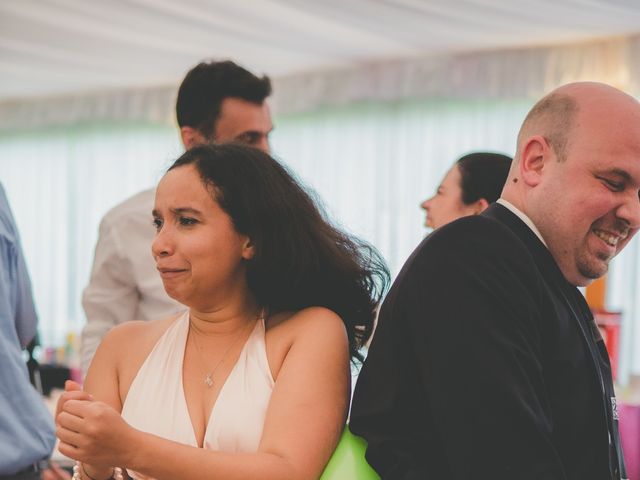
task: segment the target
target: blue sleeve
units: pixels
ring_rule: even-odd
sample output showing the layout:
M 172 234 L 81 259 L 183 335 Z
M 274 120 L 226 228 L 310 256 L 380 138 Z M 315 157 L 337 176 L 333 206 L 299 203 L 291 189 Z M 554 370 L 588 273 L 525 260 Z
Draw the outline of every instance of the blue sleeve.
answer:
M 15 302 L 15 324 L 20 343 L 23 348 L 35 337 L 37 329 L 37 322 L 38 320 L 32 294 L 31 284 L 26 265 L 22 252 L 19 245 L 17 245 L 15 259 L 15 275 L 14 284 L 16 289 Z
M 15 328 L 20 344 L 23 348 L 35 337 L 37 329 L 37 316 L 33 298 L 31 284 L 21 246 L 20 239 L 8 201 L 2 185 L 0 183 L 0 236 L 2 241 L 0 245 L 2 266 L 1 289 L 6 296 L 5 301 L 14 320 Z
M 33 463 L 49 456 L 55 444 L 54 423 L 52 418 L 40 396 L 30 383 L 26 366 L 20 349 L 35 337 L 37 318 L 33 301 L 30 282 L 20 245 L 16 227 L 5 195 L 0 184 L 0 366 L 0 412 L 4 412 L 0 417 L 0 476 L 11 475 Z

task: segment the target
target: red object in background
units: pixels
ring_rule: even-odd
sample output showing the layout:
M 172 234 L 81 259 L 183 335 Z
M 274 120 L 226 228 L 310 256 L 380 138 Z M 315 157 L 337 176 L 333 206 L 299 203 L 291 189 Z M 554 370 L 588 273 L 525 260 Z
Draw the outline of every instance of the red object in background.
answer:
M 617 378 L 617 372 L 619 352 L 619 335 L 621 320 L 621 312 L 612 312 L 604 310 L 593 310 L 595 321 L 603 337 L 609 355 L 612 371 L 613 380 Z

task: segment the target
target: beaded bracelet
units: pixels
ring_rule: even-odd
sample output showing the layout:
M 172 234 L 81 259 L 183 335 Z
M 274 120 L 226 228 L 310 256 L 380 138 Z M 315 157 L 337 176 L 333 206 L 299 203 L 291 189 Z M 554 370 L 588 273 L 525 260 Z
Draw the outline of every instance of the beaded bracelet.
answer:
M 76 462 L 73 468 L 73 473 L 72 480 L 82 480 L 83 475 L 87 477 L 90 480 L 98 480 L 88 474 L 85 469 L 81 462 L 76 461 Z M 109 479 L 118 480 L 124 480 L 122 470 L 120 467 L 114 467 L 112 475 L 106 480 L 111 480 Z

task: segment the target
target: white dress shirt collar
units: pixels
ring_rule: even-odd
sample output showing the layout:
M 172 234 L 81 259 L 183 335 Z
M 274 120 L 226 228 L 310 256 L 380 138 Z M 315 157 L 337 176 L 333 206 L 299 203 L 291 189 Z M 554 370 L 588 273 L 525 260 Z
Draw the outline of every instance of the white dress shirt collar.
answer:
M 516 207 L 509 202 L 503 199 L 504 198 L 499 198 L 496 203 L 500 204 L 509 210 L 526 224 L 540 240 L 547 248 L 547 245 L 538 229 L 529 217 Z

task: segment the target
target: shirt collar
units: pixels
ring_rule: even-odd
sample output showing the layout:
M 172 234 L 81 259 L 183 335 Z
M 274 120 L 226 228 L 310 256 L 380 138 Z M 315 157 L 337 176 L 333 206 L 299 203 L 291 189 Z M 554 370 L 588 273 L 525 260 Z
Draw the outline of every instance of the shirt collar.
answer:
M 495 202 L 500 204 L 509 210 L 526 224 L 548 249 L 547 245 L 538 229 L 529 217 L 516 207 L 509 202 L 502 198 L 500 198 Z

